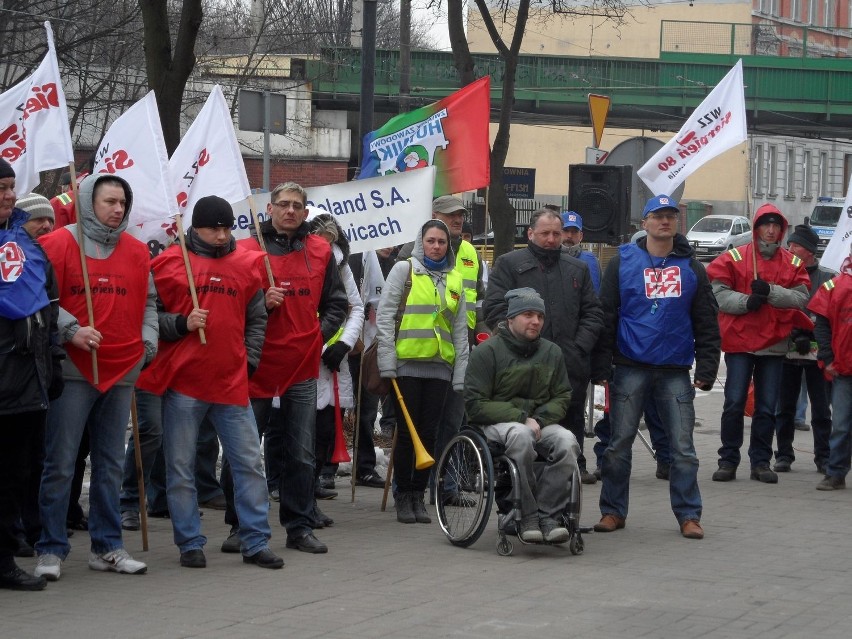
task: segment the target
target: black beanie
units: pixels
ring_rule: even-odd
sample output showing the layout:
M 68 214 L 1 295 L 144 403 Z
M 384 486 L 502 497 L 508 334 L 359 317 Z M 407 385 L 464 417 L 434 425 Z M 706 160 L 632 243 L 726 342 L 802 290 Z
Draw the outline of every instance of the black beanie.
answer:
M 227 201 L 220 197 L 212 195 L 199 199 L 194 206 L 192 218 L 192 226 L 195 228 L 207 228 L 224 227 L 231 228 L 234 224 L 235 219 L 231 205 Z
M 816 253 L 819 241 L 819 237 L 816 233 L 810 226 L 802 224 L 795 226 L 794 232 L 788 237 L 788 242 L 794 242 L 800 245 L 811 253 Z
M 10 164 L 4 159 L 0 158 L 0 179 L 8 178 L 12 178 L 16 177 L 14 170 Z

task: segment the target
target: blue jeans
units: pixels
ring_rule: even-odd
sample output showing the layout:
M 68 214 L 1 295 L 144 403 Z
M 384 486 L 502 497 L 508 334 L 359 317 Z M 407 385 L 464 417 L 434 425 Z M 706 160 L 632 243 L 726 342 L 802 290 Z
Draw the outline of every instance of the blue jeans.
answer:
M 206 417 L 215 429 L 232 470 L 235 492 L 235 505 L 240 522 L 241 552 L 248 557 L 267 547 L 271 532 L 268 520 L 269 506 L 256 426 L 250 406 L 241 406 L 207 403 L 168 389 L 163 398 L 164 416 L 164 449 L 167 471 L 167 499 L 172 522 L 175 542 L 181 552 L 203 548 L 206 540 L 201 531 L 195 475 L 196 446 L 201 422 Z
M 107 393 L 102 393 L 86 381 L 68 380 L 61 398 L 51 402 L 47 416 L 45 446 L 45 462 L 39 499 L 42 533 L 36 548 L 39 555 L 54 554 L 64 559 L 70 551 L 67 535 L 66 516 L 77 454 L 84 428 L 89 425 L 91 470 L 89 497 L 89 532 L 92 552 L 102 554 L 123 547 L 120 522 L 119 495 L 122 473 L 125 433 L 129 418 L 132 386 L 113 386 Z
M 693 432 L 695 419 L 694 404 L 695 390 L 690 380 L 688 370 L 654 369 L 616 365 L 610 392 L 610 416 L 612 427 L 612 437 L 603 457 L 600 508 L 602 514 L 612 514 L 625 518 L 628 512 L 630 475 L 632 464 L 632 449 L 647 393 L 651 393 L 655 399 L 660 418 L 668 437 L 671 453 L 671 466 L 669 483 L 671 507 L 679 523 L 689 520 L 700 520 L 702 512 L 702 501 L 697 481 L 698 461 L 693 442 Z
M 832 428 L 829 442 L 830 450 L 827 468 L 827 475 L 845 477 L 850 469 L 850 457 L 852 457 L 852 376 L 836 376 L 832 383 L 832 407 L 833 413 Z
M 659 464 L 671 465 L 671 454 L 669 448 L 668 437 L 659 416 L 655 401 L 652 395 L 648 395 L 645 399 L 643 406 L 645 423 L 650 437 L 655 459 Z M 594 444 L 594 450 L 597 468 L 601 468 L 603 454 L 610 441 L 611 433 L 609 413 L 607 413 L 595 424 L 594 431 L 599 441 Z
M 721 446 L 718 452 L 720 465 L 737 467 L 741 459 L 740 449 L 744 438 L 744 413 L 750 381 L 754 377 L 754 413 L 751 420 L 751 433 L 748 454 L 752 468 L 769 464 L 772 457 L 772 445 L 775 428 L 775 414 L 784 362 L 784 356 L 758 356 L 748 353 L 725 353 L 727 376 L 725 384 L 725 398 L 721 420 Z
M 274 487 L 279 489 L 280 496 L 279 509 L 279 521 L 287 529 L 288 537 L 295 538 L 311 532 L 314 505 L 315 435 L 315 425 L 317 406 L 317 394 L 316 379 L 309 379 L 292 385 L 280 396 L 280 410 L 272 411 L 272 399 L 252 399 L 252 406 L 258 423 L 265 425 L 264 434 L 266 455 L 271 475 L 276 464 L 280 467 L 280 480 Z M 238 515 L 242 528 L 242 517 Z
M 775 455 L 776 460 L 796 461 L 793 446 L 794 439 L 796 414 L 800 397 L 800 390 L 804 383 L 807 390 L 806 398 L 811 397 L 812 432 L 814 447 L 814 462 L 818 468 L 825 467 L 829 454 L 829 438 L 832 426 L 830 402 L 830 386 L 824 377 L 822 371 L 815 362 L 803 365 L 784 361 L 779 398 L 779 409 L 776 415 L 776 426 L 777 448 Z

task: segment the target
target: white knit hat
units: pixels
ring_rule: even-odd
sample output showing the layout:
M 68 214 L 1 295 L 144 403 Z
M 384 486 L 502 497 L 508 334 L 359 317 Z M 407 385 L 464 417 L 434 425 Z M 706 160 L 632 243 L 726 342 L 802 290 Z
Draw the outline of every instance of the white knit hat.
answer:
M 15 206 L 29 214 L 29 219 L 48 218 L 55 223 L 55 214 L 52 206 L 47 198 L 41 195 L 34 193 L 28 193 L 17 200 Z

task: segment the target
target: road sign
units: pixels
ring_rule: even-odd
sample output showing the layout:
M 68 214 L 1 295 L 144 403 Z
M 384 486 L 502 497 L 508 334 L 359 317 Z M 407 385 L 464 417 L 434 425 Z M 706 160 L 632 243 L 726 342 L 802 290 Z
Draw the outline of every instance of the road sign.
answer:
M 607 96 L 592 94 L 588 94 L 588 100 L 589 108 L 593 131 L 593 144 L 594 148 L 599 148 L 609 109 L 610 109 L 611 99 Z

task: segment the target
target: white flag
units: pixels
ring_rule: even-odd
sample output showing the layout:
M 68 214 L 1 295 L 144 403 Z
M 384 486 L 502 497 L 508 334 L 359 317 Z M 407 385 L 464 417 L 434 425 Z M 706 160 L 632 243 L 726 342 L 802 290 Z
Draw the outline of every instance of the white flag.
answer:
M 40 182 L 40 172 L 68 165 L 74 161 L 66 104 L 56 57 L 52 32 L 49 21 L 45 23 L 48 47 L 48 52 L 35 72 L 21 82 L 0 95 L 0 156 L 11 164 L 16 174 L 16 192 L 21 194 L 30 193 Z
M 115 174 L 128 182 L 133 192 L 133 197 L 128 230 L 138 229 L 145 221 L 160 220 L 177 214 L 177 204 L 168 179 L 168 158 L 154 92 L 151 91 L 113 122 L 97 149 L 93 174 Z
M 852 175 L 850 181 L 843 208 L 836 227 L 823 255 L 820 259 L 821 265 L 838 272 L 845 258 L 850 255 L 850 246 L 852 246 Z
M 170 180 L 182 215 L 185 228 L 190 226 L 193 207 L 199 198 L 215 194 L 233 204 L 249 197 L 250 189 L 232 120 L 220 86 L 216 85 L 195 120 L 186 133 L 169 161 Z
M 690 175 L 706 162 L 746 140 L 747 133 L 742 64 L 741 59 L 696 109 L 677 134 L 636 172 L 654 195 L 670 194 Z

